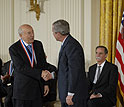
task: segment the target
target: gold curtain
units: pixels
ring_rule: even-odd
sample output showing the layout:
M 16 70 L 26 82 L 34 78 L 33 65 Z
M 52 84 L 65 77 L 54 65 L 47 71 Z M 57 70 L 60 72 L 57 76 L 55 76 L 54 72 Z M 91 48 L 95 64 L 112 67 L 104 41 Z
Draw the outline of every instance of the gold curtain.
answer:
M 115 62 L 116 47 L 116 43 L 119 33 L 120 27 L 122 16 L 124 9 L 124 0 L 101 0 L 100 3 L 100 41 L 99 39 L 100 43 L 98 44 L 103 45 L 107 47 L 109 52 L 108 55 L 107 60 L 113 63 Z M 119 91 L 119 88 L 117 91 L 117 103 L 116 107 L 124 107 L 124 103 L 122 99 L 121 95 Z
M 115 55 L 116 47 L 116 43 L 118 36 L 120 28 L 121 21 L 122 17 L 122 15 L 124 8 L 124 0 L 101 0 L 100 5 L 100 41 L 99 39 L 100 43 L 98 44 L 103 45 L 107 47 L 109 52 L 108 55 L 107 60 L 114 63 L 115 61 Z

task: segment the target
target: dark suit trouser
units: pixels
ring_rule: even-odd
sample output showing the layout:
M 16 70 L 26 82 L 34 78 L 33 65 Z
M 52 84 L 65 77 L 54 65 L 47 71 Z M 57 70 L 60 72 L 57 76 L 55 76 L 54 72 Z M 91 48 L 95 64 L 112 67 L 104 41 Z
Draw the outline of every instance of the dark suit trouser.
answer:
M 89 99 L 87 103 L 88 107 L 113 107 L 111 103 L 105 99 L 103 98 L 92 98 L 94 99 Z
M 12 86 L 7 86 L 6 88 L 7 92 L 7 96 L 5 98 L 5 102 L 4 103 L 5 107 L 13 107 L 12 97 L 13 93 L 12 90 L 13 92 L 13 86 L 11 85 Z
M 70 106 L 65 103 L 61 103 L 61 107 L 87 107 L 86 104 L 87 106 L 86 101 L 87 100 L 81 100 L 83 101 L 78 101 L 73 104 L 75 105 Z
M 13 107 L 43 107 L 42 103 L 42 99 L 38 98 L 39 99 L 31 100 L 21 100 L 13 99 Z

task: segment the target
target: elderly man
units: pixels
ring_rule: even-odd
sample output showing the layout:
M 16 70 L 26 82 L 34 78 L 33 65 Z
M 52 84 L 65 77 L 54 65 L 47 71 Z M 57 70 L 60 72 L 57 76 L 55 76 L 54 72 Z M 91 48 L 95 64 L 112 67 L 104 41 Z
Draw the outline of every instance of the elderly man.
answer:
M 96 59 L 97 63 L 93 65 L 89 68 L 88 77 L 89 85 L 88 83 L 89 94 L 88 107 L 113 107 L 116 103 L 116 91 L 118 80 L 118 70 L 117 66 L 107 61 L 106 59 L 108 52 L 107 48 L 103 46 L 97 46 L 96 49 Z
M 48 87 L 42 78 L 41 78 L 45 72 L 44 70 L 47 68 L 47 64 L 43 47 L 42 43 L 40 41 L 34 40 L 34 33 L 33 29 L 30 25 L 26 24 L 20 26 L 18 31 L 20 38 L 20 39 L 11 46 L 10 46 L 9 50 L 11 58 L 13 62 L 14 70 L 14 76 L 13 95 L 13 102 L 14 102 L 13 106 L 16 107 L 42 107 L 42 102 L 43 94 L 46 96 L 49 90 L 49 88 Z M 44 94 L 43 92 L 44 90 Z

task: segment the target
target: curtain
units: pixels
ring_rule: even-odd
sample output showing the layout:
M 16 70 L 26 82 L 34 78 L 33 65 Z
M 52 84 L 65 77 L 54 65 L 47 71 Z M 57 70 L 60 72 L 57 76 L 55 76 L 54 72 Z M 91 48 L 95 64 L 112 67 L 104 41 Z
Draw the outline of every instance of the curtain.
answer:
M 107 47 L 109 52 L 108 55 L 107 60 L 114 63 L 115 61 L 115 55 L 116 47 L 116 43 L 118 36 L 120 28 L 121 21 L 122 15 L 124 8 L 124 0 L 101 0 L 100 3 L 100 37 L 99 44 L 102 45 L 106 46 Z
M 119 33 L 121 21 L 124 8 L 124 0 L 100 0 L 100 37 L 99 44 L 102 45 L 106 46 L 108 49 L 108 55 L 107 60 L 113 63 L 115 62 L 116 47 L 116 43 Z M 119 87 L 117 90 L 117 103 L 116 107 L 122 107 L 124 106 L 124 102 L 119 91 Z

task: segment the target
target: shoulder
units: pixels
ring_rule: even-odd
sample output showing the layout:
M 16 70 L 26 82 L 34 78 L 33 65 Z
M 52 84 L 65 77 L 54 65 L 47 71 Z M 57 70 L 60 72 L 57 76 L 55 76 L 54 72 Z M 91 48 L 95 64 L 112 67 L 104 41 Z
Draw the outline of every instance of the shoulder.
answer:
M 9 50 L 13 48 L 18 48 L 18 47 L 20 43 L 19 39 L 18 41 L 12 44 L 9 48 Z
M 89 69 L 92 69 L 96 67 L 97 65 L 98 64 L 94 64 L 90 66 Z
M 43 47 L 43 46 L 42 42 L 38 40 L 34 40 L 34 44 L 33 42 L 34 46 L 39 47 Z
M 33 45 L 34 43 L 34 48 L 38 50 L 42 49 L 43 51 L 43 46 L 42 42 L 38 40 L 34 40 L 34 41 Z
M 114 64 L 107 61 L 106 62 L 106 66 L 107 64 L 109 68 L 112 69 L 118 69 L 118 67 Z
M 69 41 L 73 46 L 73 44 L 76 45 L 74 44 L 79 45 L 81 44 L 77 41 L 79 40 L 77 40 L 73 37 L 70 35 L 69 35 L 68 39 L 69 37 Z
M 72 49 L 72 48 L 79 49 L 83 49 L 81 45 L 78 41 L 79 40 L 77 40 L 70 35 L 69 34 L 68 41 L 68 47 Z
M 92 75 L 92 72 L 93 74 L 96 70 L 97 64 L 94 64 L 89 67 L 88 75 Z
M 42 42 L 38 40 L 34 40 L 34 44 L 42 44 Z

